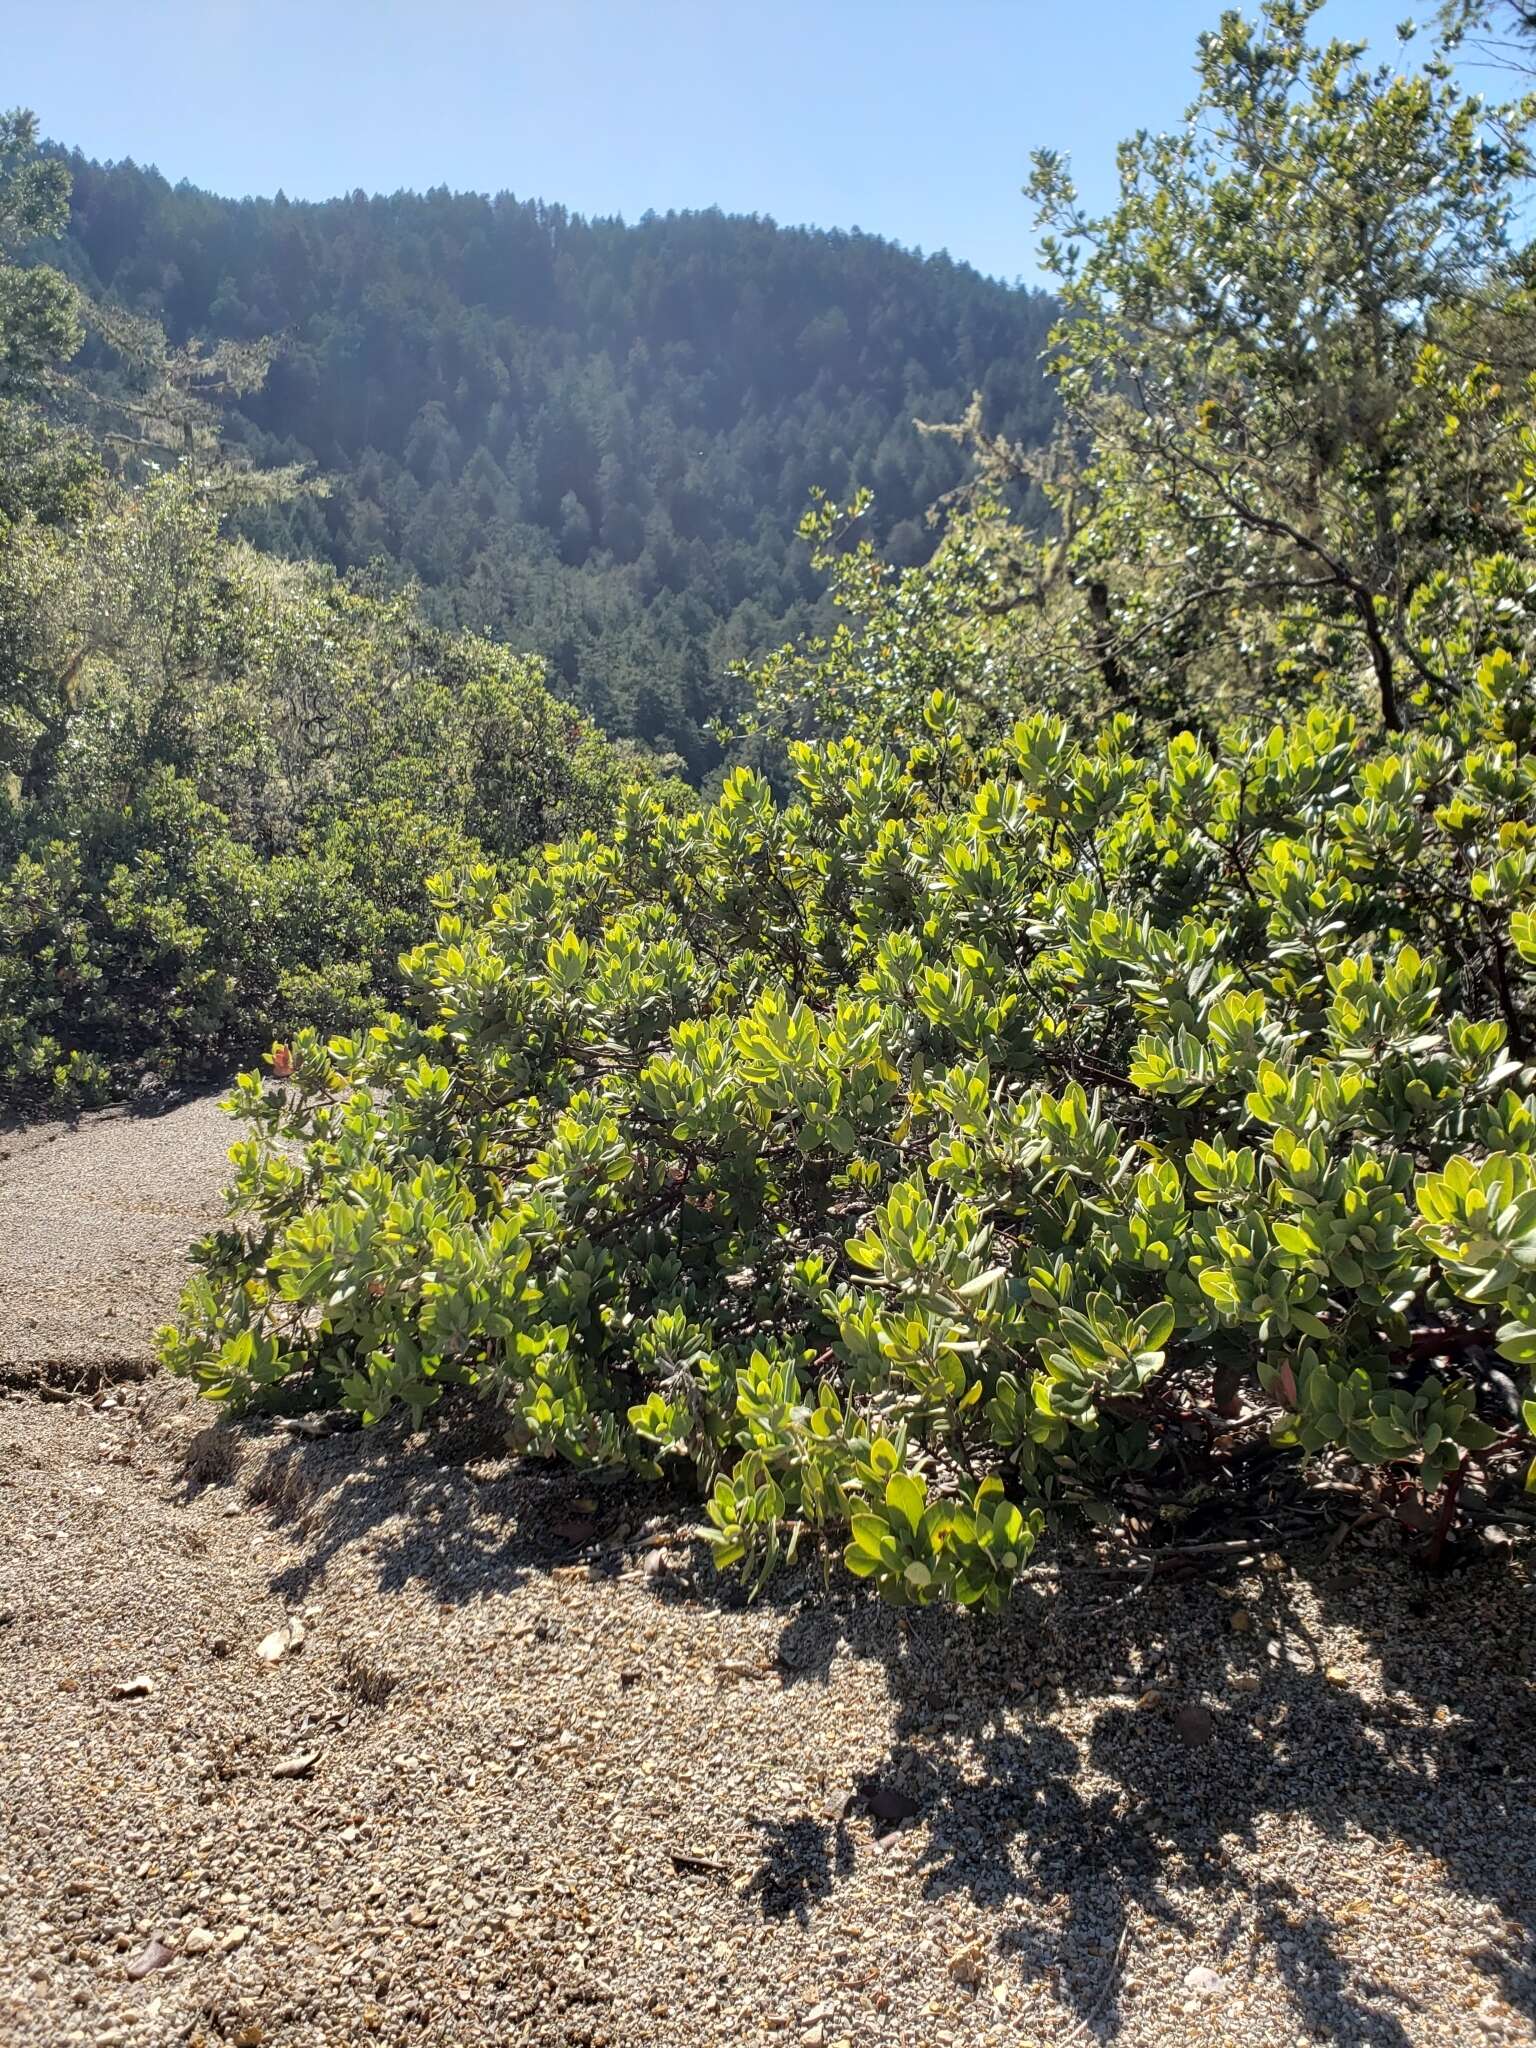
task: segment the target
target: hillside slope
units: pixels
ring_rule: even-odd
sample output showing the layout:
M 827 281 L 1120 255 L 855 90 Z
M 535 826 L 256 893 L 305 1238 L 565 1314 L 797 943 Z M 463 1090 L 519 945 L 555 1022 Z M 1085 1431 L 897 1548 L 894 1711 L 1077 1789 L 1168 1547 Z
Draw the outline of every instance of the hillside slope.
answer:
M 679 750 L 696 772 L 715 758 L 704 724 L 720 709 L 728 661 L 763 651 L 809 623 L 819 590 L 795 530 L 812 488 L 874 487 L 879 534 L 894 560 L 919 560 L 929 544 L 922 514 L 960 472 L 953 444 L 920 434 L 913 420 L 952 418 L 980 388 L 993 426 L 1032 443 L 1049 431 L 1054 402 L 1038 360 L 1055 302 L 869 236 L 804 230 L 710 212 L 591 222 L 554 205 L 437 191 L 315 203 L 223 199 L 130 164 L 98 165 L 76 154 L 67 266 L 84 286 L 154 314 L 173 336 L 283 337 L 269 384 L 231 423 L 261 460 L 311 459 L 336 480 L 330 495 L 256 516 L 250 535 L 270 548 L 422 579 L 430 613 L 548 656 L 555 684 L 615 731 Z

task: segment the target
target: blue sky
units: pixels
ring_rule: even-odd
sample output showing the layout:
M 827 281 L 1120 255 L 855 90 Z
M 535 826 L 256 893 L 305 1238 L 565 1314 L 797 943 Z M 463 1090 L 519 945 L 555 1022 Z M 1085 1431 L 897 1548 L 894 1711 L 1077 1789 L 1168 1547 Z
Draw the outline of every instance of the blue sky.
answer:
M 1000 277 L 1035 276 L 1035 228 L 1020 189 L 1034 146 L 1067 150 L 1088 196 L 1107 193 L 1115 142 L 1126 132 L 1176 121 L 1188 97 L 1195 36 L 1220 14 L 1220 0 L 718 0 L 313 0 L 69 0 L 12 17 L 0 59 L 0 103 L 33 106 L 45 134 L 99 157 L 129 157 L 225 193 L 326 197 L 339 191 L 444 185 L 558 200 L 580 211 L 625 214 L 709 204 L 822 226 L 861 227 L 928 250 L 943 248 Z M 1388 49 L 1406 0 L 1329 0 L 1328 25 Z

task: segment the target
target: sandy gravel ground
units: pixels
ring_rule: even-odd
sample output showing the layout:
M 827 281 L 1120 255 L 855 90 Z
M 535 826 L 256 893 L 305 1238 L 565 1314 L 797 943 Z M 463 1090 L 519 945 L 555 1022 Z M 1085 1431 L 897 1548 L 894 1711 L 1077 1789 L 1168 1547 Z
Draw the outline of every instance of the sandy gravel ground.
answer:
M 19 2048 L 497 2043 L 499 2048 L 712 2048 L 720 2042 L 826 2048 L 1059 2048 L 1084 2041 L 1189 2048 L 1435 2048 L 1536 2041 L 1536 1844 L 1530 1779 L 1536 1613 L 1518 1553 L 1427 1584 L 1388 1551 L 1354 1547 L 1322 1571 L 1262 1562 L 1218 1582 L 1130 1591 L 1103 1577 L 1039 1578 L 1003 1620 L 891 1615 L 843 1580 L 789 1579 L 746 1608 L 653 1495 L 506 1461 L 480 1417 L 318 1440 L 214 1428 L 181 1388 L 154 1379 L 47 1404 L 22 1387 L 0 1397 L 0 2034 Z M 270 1664 L 257 1645 L 297 1621 L 303 1638 Z
M 209 1096 L 157 1114 L 109 1113 L 90 1116 L 73 1126 L 48 1124 L 0 1133 L 0 1383 L 35 1380 L 41 1371 L 63 1384 L 149 1361 L 154 1328 L 175 1309 L 187 1243 L 221 1217 L 227 1150 L 240 1131 Z

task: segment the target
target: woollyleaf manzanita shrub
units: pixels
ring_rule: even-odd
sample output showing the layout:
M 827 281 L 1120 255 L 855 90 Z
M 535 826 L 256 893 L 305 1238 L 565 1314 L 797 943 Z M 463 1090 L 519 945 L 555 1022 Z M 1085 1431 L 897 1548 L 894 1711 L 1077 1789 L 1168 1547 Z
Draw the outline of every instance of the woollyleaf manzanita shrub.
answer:
M 1330 708 L 1217 747 L 1187 734 L 1143 745 L 1126 717 L 1086 745 L 1043 716 L 989 749 L 961 743 L 955 706 L 935 696 L 925 743 L 902 755 L 848 740 L 794 750 L 795 801 L 739 769 L 714 805 L 680 817 L 635 792 L 609 835 L 567 841 L 506 887 L 486 870 L 436 884 L 436 935 L 403 963 L 416 1008 L 353 1040 L 304 1036 L 239 1085 L 233 1228 L 208 1242 L 165 1357 L 212 1395 L 248 1405 L 340 1400 L 369 1419 L 467 1385 L 500 1406 L 528 1451 L 697 1477 L 718 1556 L 758 1577 L 806 1538 L 838 1542 L 849 1566 L 895 1600 L 997 1603 L 1028 1558 L 1051 1504 L 1111 1497 L 1117 1477 L 1174 1461 L 1218 1374 L 1248 1376 L 1255 1430 L 1451 1500 L 1469 1469 L 1493 1487 L 1531 1453 L 1506 1403 L 1536 1356 L 1536 1111 L 1528 1059 L 1536 981 L 1536 781 L 1530 686 L 1518 663 L 1490 660 L 1452 714 L 1385 744 Z

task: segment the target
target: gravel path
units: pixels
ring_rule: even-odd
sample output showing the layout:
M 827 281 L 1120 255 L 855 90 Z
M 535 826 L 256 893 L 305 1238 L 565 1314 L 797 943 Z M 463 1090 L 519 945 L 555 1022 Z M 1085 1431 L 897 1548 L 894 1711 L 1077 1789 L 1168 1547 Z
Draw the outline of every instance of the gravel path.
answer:
M 891 1615 L 843 1580 L 791 1579 L 746 1608 L 652 1494 L 506 1460 L 478 1415 L 318 1440 L 211 1425 L 183 1389 L 156 1378 L 45 1404 L 27 1389 L 0 1396 L 0 2039 L 19 2048 L 353 2048 L 359 2043 L 518 2047 L 1066 2048 L 1090 2040 L 1140 2048 L 1439 2048 L 1536 2041 L 1536 1844 L 1529 1777 L 1536 1611 L 1518 1552 L 1428 1584 L 1388 1551 L 1356 1546 L 1329 1572 L 1258 1560 L 1224 1582 L 1132 1591 L 1093 1575 L 1034 1580 L 1004 1619 Z M 144 1164 L 73 1171 L 73 1135 L 31 1170 L 65 1215 L 68 1187 L 88 1189 L 93 1219 L 187 1212 L 122 1207 Z M 125 1149 L 147 1132 L 186 1190 L 200 1124 L 184 1110 L 186 1143 L 164 1142 L 170 1119 L 115 1127 Z M 282 1630 L 303 1635 L 270 1663 L 257 1647 Z
M 153 1331 L 175 1309 L 187 1244 L 221 1216 L 228 1148 L 239 1132 L 210 1096 L 158 1114 L 111 1112 L 87 1117 L 72 1127 L 53 1123 L 0 1134 L 0 1382 L 51 1378 L 61 1383 L 149 1366 Z

